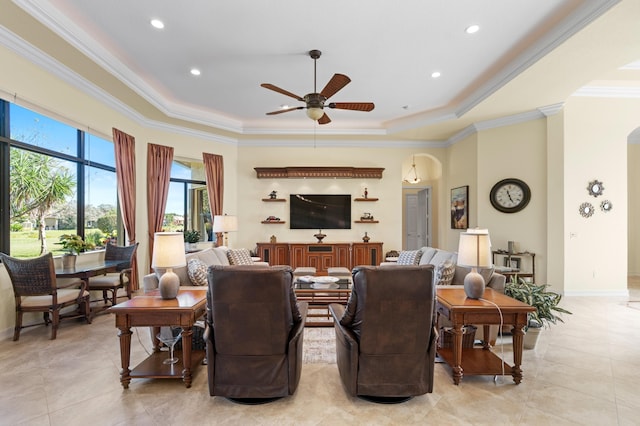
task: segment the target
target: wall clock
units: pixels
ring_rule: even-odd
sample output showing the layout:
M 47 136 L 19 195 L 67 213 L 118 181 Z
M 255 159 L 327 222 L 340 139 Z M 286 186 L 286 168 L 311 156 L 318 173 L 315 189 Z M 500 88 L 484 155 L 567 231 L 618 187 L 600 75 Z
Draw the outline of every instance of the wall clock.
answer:
M 493 207 L 502 212 L 507 213 L 514 213 L 523 210 L 529 203 L 531 196 L 531 192 L 529 186 L 522 180 L 514 178 L 507 178 L 496 183 L 492 188 L 490 194 L 490 201 Z

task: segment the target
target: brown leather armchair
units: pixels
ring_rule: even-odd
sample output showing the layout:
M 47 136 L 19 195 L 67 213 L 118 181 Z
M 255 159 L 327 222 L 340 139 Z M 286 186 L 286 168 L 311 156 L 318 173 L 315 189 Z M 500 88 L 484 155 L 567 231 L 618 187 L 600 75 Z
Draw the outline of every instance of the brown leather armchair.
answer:
M 402 402 L 414 396 L 432 392 L 437 336 L 435 313 L 435 287 L 433 283 L 433 266 L 376 267 L 363 266 L 353 269 L 353 288 L 347 306 L 332 303 L 329 307 L 335 323 L 337 365 L 345 389 L 349 395 L 358 396 L 378 402 Z
M 307 302 L 297 302 L 294 290 L 292 269 L 287 266 L 257 268 L 249 266 L 214 266 L 208 268 L 207 327 L 206 333 L 209 392 L 211 396 L 218 395 L 240 402 L 259 403 L 294 394 L 301 376 L 303 335 L 308 307 Z

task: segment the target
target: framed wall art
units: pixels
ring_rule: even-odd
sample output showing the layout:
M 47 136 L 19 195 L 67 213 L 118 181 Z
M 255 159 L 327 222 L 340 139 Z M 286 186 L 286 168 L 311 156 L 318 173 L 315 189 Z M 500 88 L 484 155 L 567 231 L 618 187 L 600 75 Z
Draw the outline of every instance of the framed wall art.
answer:
M 468 217 L 469 219 L 469 201 L 468 196 L 469 186 L 463 186 L 451 189 L 451 229 L 462 229 L 466 230 L 469 226 Z

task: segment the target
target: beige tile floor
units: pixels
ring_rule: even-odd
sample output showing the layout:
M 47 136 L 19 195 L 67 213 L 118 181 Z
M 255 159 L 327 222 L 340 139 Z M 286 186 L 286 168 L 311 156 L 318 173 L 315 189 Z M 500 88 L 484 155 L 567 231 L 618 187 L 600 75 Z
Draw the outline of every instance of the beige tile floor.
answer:
M 510 377 L 479 376 L 465 377 L 459 386 L 452 385 L 449 368 L 442 364 L 436 364 L 435 391 L 398 405 L 378 405 L 347 396 L 343 391 L 335 363 L 304 363 L 300 386 L 294 396 L 261 406 L 242 406 L 208 394 L 206 367 L 200 367 L 195 373 L 193 387 L 187 390 L 178 380 L 133 379 L 129 390 L 123 390 L 119 382 L 119 345 L 113 317 L 107 314 L 99 315 L 91 326 L 76 321 L 63 323 L 55 341 L 48 340 L 48 329 L 37 327 L 24 332 L 19 342 L 0 341 L 0 425 L 202 425 L 213 424 L 240 425 L 324 425 L 341 424 L 364 425 L 432 424 L 455 425 L 475 424 L 632 425 L 640 422 L 640 283 L 630 283 L 630 298 L 566 297 L 562 305 L 574 313 L 565 317 L 565 323 L 545 330 L 535 349 L 524 352 L 524 381 L 515 386 Z M 148 347 L 148 331 L 142 328 L 133 338 L 132 365 L 146 357 L 143 345 Z M 511 362 L 510 346 L 498 344 L 494 350 Z M 314 330 L 309 328 L 307 336 L 311 339 Z

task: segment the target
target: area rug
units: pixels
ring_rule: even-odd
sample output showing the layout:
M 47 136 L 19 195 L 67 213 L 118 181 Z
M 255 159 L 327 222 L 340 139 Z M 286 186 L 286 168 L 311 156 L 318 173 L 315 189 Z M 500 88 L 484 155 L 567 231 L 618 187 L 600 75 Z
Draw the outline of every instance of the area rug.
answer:
M 305 327 L 304 331 L 303 354 L 303 363 L 336 363 L 335 346 L 335 332 L 333 327 Z

